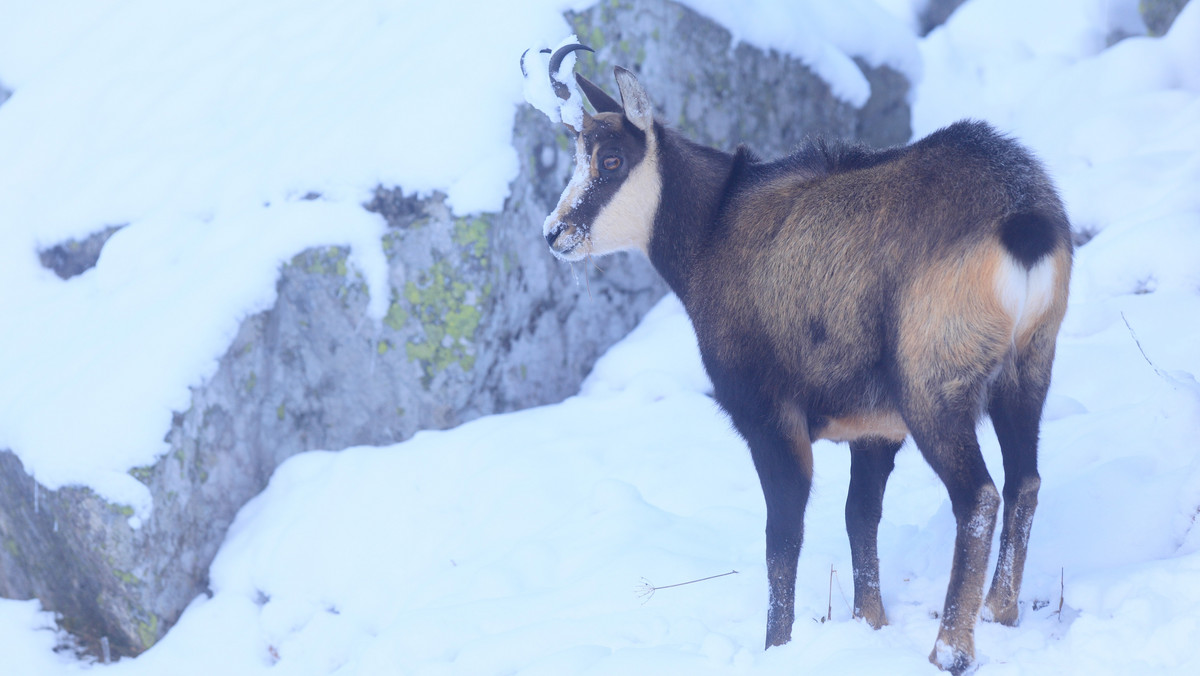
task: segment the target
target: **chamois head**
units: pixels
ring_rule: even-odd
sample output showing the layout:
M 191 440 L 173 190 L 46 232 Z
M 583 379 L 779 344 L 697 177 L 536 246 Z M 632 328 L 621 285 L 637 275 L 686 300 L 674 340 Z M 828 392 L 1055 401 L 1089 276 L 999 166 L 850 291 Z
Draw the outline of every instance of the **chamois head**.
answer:
M 546 219 L 543 230 L 552 251 L 560 259 L 573 261 L 623 250 L 648 251 L 651 230 L 658 205 L 661 186 L 652 106 L 648 95 L 630 71 L 617 67 L 614 72 L 622 100 L 618 103 L 595 84 L 578 74 L 575 79 L 596 111 L 596 115 L 583 114 L 581 128 L 576 130 L 575 166 L 573 174 L 555 209 Z M 561 52 L 582 47 L 568 44 L 551 58 L 550 73 L 557 94 L 565 101 L 569 96 L 568 87 L 556 78 Z

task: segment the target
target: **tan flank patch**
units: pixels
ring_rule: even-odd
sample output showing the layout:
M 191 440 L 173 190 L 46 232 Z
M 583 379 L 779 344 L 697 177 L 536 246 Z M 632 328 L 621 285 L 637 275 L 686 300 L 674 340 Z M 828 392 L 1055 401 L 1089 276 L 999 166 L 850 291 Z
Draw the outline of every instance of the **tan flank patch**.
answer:
M 997 283 L 1002 265 L 1009 258 L 998 242 L 987 242 L 963 254 L 948 256 L 931 264 L 919 274 L 904 292 L 901 309 L 899 347 L 901 366 L 910 383 L 935 382 L 943 389 L 942 395 L 957 396 L 959 387 L 968 387 L 996 366 L 1007 352 L 1012 342 L 1016 321 L 1001 301 Z
M 1033 336 L 1043 329 L 1055 330 L 1065 314 L 1071 262 L 1069 249 L 1060 249 L 1028 270 L 1011 258 L 998 242 L 987 242 L 959 256 L 948 257 L 931 265 L 906 290 L 901 316 L 900 353 L 906 374 L 919 380 L 929 378 L 921 375 L 952 371 L 964 374 L 987 374 L 1012 349 L 1022 351 L 1028 347 Z M 957 381 L 947 380 L 942 387 L 955 389 Z

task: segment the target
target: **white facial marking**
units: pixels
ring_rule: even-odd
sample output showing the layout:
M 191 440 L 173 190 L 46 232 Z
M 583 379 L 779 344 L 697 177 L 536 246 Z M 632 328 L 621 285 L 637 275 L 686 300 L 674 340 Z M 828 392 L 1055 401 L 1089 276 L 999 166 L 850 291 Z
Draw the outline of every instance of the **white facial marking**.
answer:
M 646 152 L 642 161 L 631 171 L 614 196 L 601 210 L 591 227 L 587 241 L 588 253 L 598 256 L 623 250 L 638 250 L 648 256 L 651 233 L 661 194 L 661 181 L 654 138 L 648 133 Z
M 650 235 L 659 201 L 661 185 L 654 134 L 646 134 L 646 153 L 642 160 L 628 175 L 607 204 L 603 206 L 594 221 L 584 227 L 566 226 L 566 218 L 595 184 L 595 175 L 592 168 L 592 158 L 586 151 L 581 134 L 576 141 L 575 165 L 572 177 L 561 196 L 555 211 L 548 216 L 543 225 L 543 234 L 548 237 L 552 233 L 559 232 L 552 245 L 551 250 L 558 258 L 569 261 L 581 260 L 589 255 L 598 256 L 623 250 L 639 250 L 648 255 Z
M 580 252 L 585 233 L 583 229 L 568 225 L 563 221 L 571 211 L 576 208 L 591 186 L 593 178 L 591 174 L 590 163 L 585 151 L 581 133 L 576 140 L 575 167 L 570 181 L 564 190 L 554 211 L 549 214 L 543 225 L 543 234 L 548 238 L 554 233 L 558 233 L 551 242 L 551 251 L 558 258 L 568 261 L 580 260 L 584 254 Z
M 575 160 L 575 167 L 571 178 L 564 190 L 554 211 L 545 219 L 543 227 L 543 235 L 547 236 L 562 225 L 562 220 L 572 209 L 576 207 L 590 185 L 590 160 L 585 151 L 582 135 L 577 135 L 576 139 Z

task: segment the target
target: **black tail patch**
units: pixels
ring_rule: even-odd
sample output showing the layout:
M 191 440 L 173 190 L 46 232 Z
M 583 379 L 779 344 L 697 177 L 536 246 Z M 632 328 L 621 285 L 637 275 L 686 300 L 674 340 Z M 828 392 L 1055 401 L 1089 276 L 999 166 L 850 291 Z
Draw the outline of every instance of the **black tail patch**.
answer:
M 1037 262 L 1056 248 L 1062 238 L 1062 226 L 1057 220 L 1037 212 L 1022 212 L 1009 217 L 1000 224 L 1000 239 L 1007 251 L 1028 269 L 1033 267 Z

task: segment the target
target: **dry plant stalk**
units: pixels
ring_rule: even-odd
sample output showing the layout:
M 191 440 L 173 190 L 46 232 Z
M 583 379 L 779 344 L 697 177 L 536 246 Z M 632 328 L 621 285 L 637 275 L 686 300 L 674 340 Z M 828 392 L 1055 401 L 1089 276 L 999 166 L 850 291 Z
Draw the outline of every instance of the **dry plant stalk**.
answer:
M 640 584 L 635 588 L 635 593 L 638 597 L 643 599 L 643 605 L 649 601 L 657 590 L 664 589 L 692 584 L 738 573 L 735 569 L 725 573 L 710 576 L 690 581 L 660 586 L 653 585 L 650 581 L 643 577 Z
M 1060 601 L 1056 612 L 1060 623 L 1062 620 L 1062 610 L 1064 605 L 1065 595 L 1065 567 L 1060 569 Z
M 1149 358 L 1129 321 L 1122 311 L 1121 316 L 1132 338 L 1139 350 L 1145 360 L 1160 377 L 1171 383 L 1173 379 L 1169 376 L 1153 362 Z
M 824 621 L 829 622 L 832 620 L 832 592 L 833 580 L 835 572 L 834 566 L 831 563 L 830 570 L 827 609 L 827 615 Z

